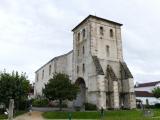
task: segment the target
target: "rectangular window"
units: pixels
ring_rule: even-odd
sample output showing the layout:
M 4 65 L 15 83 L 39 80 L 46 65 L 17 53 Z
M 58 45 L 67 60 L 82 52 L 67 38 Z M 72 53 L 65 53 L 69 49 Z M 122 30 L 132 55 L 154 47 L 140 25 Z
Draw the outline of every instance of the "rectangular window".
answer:
M 79 66 L 77 66 L 77 75 L 79 72 Z
M 79 57 L 79 50 L 77 50 L 77 54 Z
M 51 65 L 49 65 L 49 75 L 51 75 Z
M 83 38 L 85 38 L 85 29 L 83 29 L 82 32 Z
M 109 45 L 106 45 L 106 56 L 109 57 L 110 55 L 110 50 Z
M 83 56 L 85 53 L 85 49 L 83 45 L 83 51 L 82 49 L 83 52 Z
M 78 33 L 78 37 L 77 38 L 79 43 L 80 39 L 80 33 Z

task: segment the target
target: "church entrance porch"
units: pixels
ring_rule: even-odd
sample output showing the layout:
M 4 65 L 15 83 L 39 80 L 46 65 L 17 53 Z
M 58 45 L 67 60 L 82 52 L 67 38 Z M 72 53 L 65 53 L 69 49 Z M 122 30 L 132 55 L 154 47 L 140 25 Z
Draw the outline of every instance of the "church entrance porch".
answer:
M 76 107 L 80 108 L 81 111 L 85 110 L 85 106 L 84 103 L 85 105 L 86 95 L 86 86 L 85 82 L 83 78 L 78 78 L 75 83 L 79 86 L 79 90 L 80 88 L 78 95 L 77 93 L 77 97 L 75 101 L 74 102 L 74 107 Z

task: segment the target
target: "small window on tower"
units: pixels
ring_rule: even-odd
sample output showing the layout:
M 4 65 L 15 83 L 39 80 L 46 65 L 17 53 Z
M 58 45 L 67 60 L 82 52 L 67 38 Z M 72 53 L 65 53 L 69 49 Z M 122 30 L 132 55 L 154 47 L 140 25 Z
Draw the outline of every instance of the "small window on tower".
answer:
M 106 56 L 109 57 L 110 55 L 110 49 L 108 45 L 106 47 Z
M 42 80 L 44 77 L 44 69 L 42 72 Z
M 113 37 L 113 29 L 110 29 L 110 37 Z
M 85 53 L 85 49 L 83 45 L 83 56 Z
M 84 28 L 82 31 L 83 38 L 85 38 L 85 35 L 86 33 Z
M 104 34 L 104 30 L 102 26 L 100 28 L 100 35 L 103 35 Z
M 77 50 L 77 56 L 79 56 L 79 50 Z
M 80 33 L 78 33 L 78 43 L 80 40 Z
M 85 64 L 83 64 L 82 68 L 83 74 L 85 71 Z
M 51 73 L 51 65 L 49 65 L 49 76 Z
M 37 72 L 37 81 L 39 81 L 39 74 Z
M 79 66 L 77 66 L 77 75 L 79 72 Z

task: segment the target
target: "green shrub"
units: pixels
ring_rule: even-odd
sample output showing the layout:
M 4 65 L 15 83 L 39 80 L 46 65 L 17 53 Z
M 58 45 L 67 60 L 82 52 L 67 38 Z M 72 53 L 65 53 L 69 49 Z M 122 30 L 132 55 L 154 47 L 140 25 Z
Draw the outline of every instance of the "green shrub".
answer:
M 32 103 L 32 106 L 37 107 L 47 107 L 48 105 L 48 100 L 46 99 L 34 99 Z
M 6 108 L 4 104 L 2 103 L 0 103 L 0 114 L 4 114 L 4 113 L 6 110 Z
M 62 108 L 67 108 L 67 104 L 63 103 L 62 102 L 62 106 L 61 104 Z M 60 107 L 59 103 L 58 105 L 53 106 L 55 107 Z
M 97 109 L 96 105 L 89 103 L 85 103 L 85 110 L 97 110 Z
M 155 106 L 155 108 L 160 108 L 160 103 L 156 103 Z
M 144 105 L 144 108 L 150 109 L 154 109 L 155 107 L 155 105 Z
M 20 101 L 15 101 L 15 109 L 17 110 L 21 110 L 24 111 L 22 110 L 27 110 L 28 106 L 28 101 L 26 100 L 22 100 Z
M 14 117 L 21 115 L 29 111 L 17 111 L 14 113 Z
M 2 116 L 0 113 L 0 120 L 6 120 L 7 119 L 7 115 L 2 114 Z
M 57 107 L 55 108 L 60 107 L 59 103 L 56 102 L 58 101 L 49 101 L 48 106 L 51 107 Z M 62 106 L 61 104 L 62 108 L 67 108 L 67 104 L 64 102 L 62 102 Z
M 80 111 L 81 107 L 79 106 L 75 106 L 75 110 L 78 111 Z
M 0 114 L 5 114 L 3 113 L 7 110 L 4 108 L 0 108 Z

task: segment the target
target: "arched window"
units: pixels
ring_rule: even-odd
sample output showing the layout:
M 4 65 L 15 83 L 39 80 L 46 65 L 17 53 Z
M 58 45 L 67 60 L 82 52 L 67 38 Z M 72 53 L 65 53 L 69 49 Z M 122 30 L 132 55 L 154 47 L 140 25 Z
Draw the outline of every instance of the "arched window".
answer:
M 82 68 L 83 74 L 85 71 L 85 64 L 83 64 Z
M 100 30 L 100 35 L 103 35 L 104 31 L 103 27 L 101 25 Z
M 84 39 L 85 37 L 85 35 L 86 33 L 84 28 L 82 31 L 82 35 Z
M 113 29 L 110 29 L 110 37 L 113 37 Z

